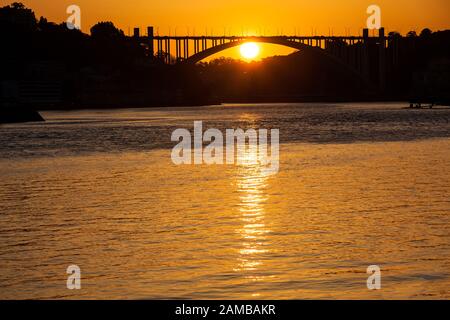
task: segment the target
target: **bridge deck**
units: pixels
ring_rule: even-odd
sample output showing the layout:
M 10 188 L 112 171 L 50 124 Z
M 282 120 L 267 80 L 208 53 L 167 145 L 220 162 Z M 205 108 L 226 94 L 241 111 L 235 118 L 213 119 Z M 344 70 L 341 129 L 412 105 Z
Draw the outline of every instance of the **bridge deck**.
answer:
M 209 40 L 237 40 L 266 39 L 301 40 L 362 40 L 365 38 L 361 36 L 153 36 L 153 40 L 168 40 L 166 39 L 175 40 L 200 40 L 204 39 Z M 147 39 L 149 36 L 142 36 L 139 38 Z

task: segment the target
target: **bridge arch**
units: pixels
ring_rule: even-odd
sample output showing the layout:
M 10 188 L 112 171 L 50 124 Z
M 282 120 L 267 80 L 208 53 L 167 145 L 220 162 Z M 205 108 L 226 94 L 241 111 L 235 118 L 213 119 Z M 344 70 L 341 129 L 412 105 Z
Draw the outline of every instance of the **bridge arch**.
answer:
M 353 67 L 320 47 L 312 46 L 303 43 L 290 40 L 282 37 L 278 38 L 272 37 L 251 37 L 229 42 L 218 45 L 199 52 L 187 58 L 184 62 L 188 64 L 195 64 L 210 56 L 230 48 L 236 47 L 249 42 L 256 42 L 280 45 L 299 50 L 307 50 L 323 56 L 348 71 L 356 77 L 363 81 L 369 88 L 371 85 L 369 81 L 363 77 L 362 73 Z

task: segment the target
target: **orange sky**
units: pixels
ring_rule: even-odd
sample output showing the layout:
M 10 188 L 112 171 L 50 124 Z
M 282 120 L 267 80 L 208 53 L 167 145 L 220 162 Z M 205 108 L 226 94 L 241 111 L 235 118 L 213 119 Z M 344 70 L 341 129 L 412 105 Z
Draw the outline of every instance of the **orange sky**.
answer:
M 66 9 L 68 5 L 77 4 L 82 9 L 82 30 L 89 33 L 90 26 L 99 21 L 112 21 L 127 34 L 134 27 L 144 28 L 148 25 L 153 25 L 159 34 L 164 35 L 206 34 L 222 35 L 227 34 L 264 34 L 268 35 L 287 34 L 295 34 L 309 35 L 313 33 L 327 35 L 332 32 L 335 36 L 349 34 L 358 35 L 365 26 L 367 17 L 366 10 L 369 5 L 376 4 L 382 8 L 382 23 L 388 31 L 394 30 L 403 33 L 412 30 L 421 31 L 425 26 L 435 30 L 450 29 L 450 0 L 281 0 L 164 0 L 22 0 L 24 4 L 34 10 L 37 16 L 46 16 L 50 21 L 61 22 L 67 20 Z M 288 49 L 273 48 L 269 46 L 262 48 L 264 55 L 288 53 Z M 1 6 L 6 5 L 14 1 L 0 0 Z

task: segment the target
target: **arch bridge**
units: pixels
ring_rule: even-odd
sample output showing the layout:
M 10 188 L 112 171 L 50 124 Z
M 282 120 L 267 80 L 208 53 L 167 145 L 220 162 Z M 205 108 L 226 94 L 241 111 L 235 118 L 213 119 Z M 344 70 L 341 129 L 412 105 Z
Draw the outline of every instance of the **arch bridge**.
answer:
M 391 42 L 389 38 L 385 36 L 384 28 L 379 29 L 378 36 L 369 37 L 369 30 L 364 28 L 362 36 L 166 36 L 154 35 L 154 27 L 148 27 L 146 36 L 141 36 L 139 28 L 135 28 L 133 38 L 149 48 L 149 57 L 157 58 L 168 64 L 184 63 L 189 64 L 194 64 L 210 56 L 227 49 L 242 45 L 247 42 L 256 42 L 274 44 L 288 47 L 299 50 L 308 50 L 331 60 L 370 85 L 373 79 L 377 79 L 379 89 L 383 90 L 385 86 L 386 72 L 386 50 Z M 369 47 L 374 45 L 378 47 L 377 58 L 378 74 L 374 76 L 369 73 L 374 61 L 370 61 Z

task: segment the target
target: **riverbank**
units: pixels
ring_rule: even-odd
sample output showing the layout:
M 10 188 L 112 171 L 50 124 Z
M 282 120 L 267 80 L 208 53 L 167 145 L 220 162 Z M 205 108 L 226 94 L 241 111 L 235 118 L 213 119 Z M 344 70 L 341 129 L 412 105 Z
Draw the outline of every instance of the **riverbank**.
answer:
M 2 108 L 0 111 L 0 124 L 13 123 L 36 122 L 45 122 L 44 118 L 40 115 L 38 111 L 33 110 L 29 109 L 17 108 Z
M 289 96 L 254 96 L 246 98 L 220 97 L 213 97 L 200 100 L 186 100 L 180 99 L 169 101 L 144 101 L 140 102 L 132 101 L 124 102 L 120 101 L 116 102 L 111 100 L 101 103 L 97 102 L 76 104 L 72 103 L 63 103 L 52 105 L 40 105 L 30 109 L 41 111 L 87 110 L 94 109 L 100 109 L 98 110 L 133 108 L 133 109 L 187 107 L 197 107 L 227 104 L 244 104 L 255 103 L 259 104 L 288 103 L 390 103 L 394 102 L 399 103 L 405 103 L 405 106 L 409 106 L 408 97 L 373 96 L 319 96 L 291 95 Z

